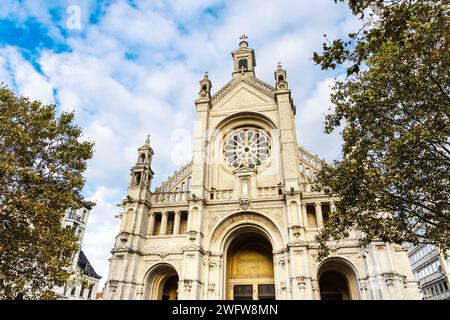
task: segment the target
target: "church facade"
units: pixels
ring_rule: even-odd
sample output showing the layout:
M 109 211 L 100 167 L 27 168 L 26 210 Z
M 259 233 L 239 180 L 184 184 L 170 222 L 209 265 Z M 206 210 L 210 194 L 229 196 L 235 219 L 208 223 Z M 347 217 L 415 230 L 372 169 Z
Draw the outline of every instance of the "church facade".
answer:
M 410 267 L 406 250 L 401 246 L 376 241 L 365 247 L 361 246 L 358 232 L 352 232 L 346 240 L 331 244 L 331 255 L 322 261 L 317 261 L 318 245 L 314 238 L 327 220 L 336 200 L 313 188 L 315 176 L 323 163 L 319 158 L 298 146 L 295 125 L 296 108 L 293 102 L 284 69 L 279 63 L 275 71 L 275 87 L 255 77 L 255 53 L 248 45 L 246 37 L 242 37 L 238 49 L 232 52 L 233 64 L 232 79 L 213 95 L 207 73 L 202 80 L 196 104 L 193 157 L 192 161 L 177 171 L 155 191 L 151 191 L 153 151 L 148 138 L 143 146 L 139 148 L 136 164 L 131 170 L 131 178 L 127 196 L 122 202 L 121 226 L 114 245 L 104 299 L 232 299 L 236 300 L 265 299 L 419 299 L 419 290 Z

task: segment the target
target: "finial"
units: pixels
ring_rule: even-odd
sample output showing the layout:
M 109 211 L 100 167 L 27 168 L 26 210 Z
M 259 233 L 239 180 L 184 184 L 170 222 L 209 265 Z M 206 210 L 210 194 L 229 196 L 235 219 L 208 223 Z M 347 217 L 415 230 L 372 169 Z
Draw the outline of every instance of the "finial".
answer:
M 204 78 L 207 79 L 208 79 L 208 72 L 205 72 L 204 74 Z
M 248 43 L 247 41 L 248 37 L 244 34 L 242 35 L 241 35 L 239 39 L 241 40 L 239 44 L 241 48 L 242 47 L 247 47 Z
M 150 144 L 150 135 L 147 135 L 147 137 L 145 141 L 145 146 L 149 146 Z
M 278 64 L 277 68 L 278 66 L 278 69 L 282 69 L 282 65 L 281 62 L 276 63 Z

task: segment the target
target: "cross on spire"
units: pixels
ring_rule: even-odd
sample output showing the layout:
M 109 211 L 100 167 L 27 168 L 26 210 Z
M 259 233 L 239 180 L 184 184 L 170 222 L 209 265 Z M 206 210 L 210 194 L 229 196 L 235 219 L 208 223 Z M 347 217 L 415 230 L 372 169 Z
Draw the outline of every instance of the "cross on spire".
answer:
M 240 40 L 243 41 L 245 41 L 249 38 L 244 34 L 240 36 Z

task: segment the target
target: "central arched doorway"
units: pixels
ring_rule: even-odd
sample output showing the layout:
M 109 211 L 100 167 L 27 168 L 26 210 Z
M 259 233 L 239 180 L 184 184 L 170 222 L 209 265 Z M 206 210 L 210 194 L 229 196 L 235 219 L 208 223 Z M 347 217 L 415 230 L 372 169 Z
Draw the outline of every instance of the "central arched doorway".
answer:
M 178 300 L 178 285 L 179 279 L 178 275 L 176 271 L 171 265 L 163 263 L 156 266 L 152 268 L 148 276 L 147 281 L 146 298 L 153 300 Z
M 272 247 L 267 238 L 256 232 L 249 231 L 241 234 L 234 238 L 230 244 L 227 251 L 227 289 L 226 291 L 227 299 L 236 300 L 260 300 L 275 299 L 274 276 L 274 271 Z

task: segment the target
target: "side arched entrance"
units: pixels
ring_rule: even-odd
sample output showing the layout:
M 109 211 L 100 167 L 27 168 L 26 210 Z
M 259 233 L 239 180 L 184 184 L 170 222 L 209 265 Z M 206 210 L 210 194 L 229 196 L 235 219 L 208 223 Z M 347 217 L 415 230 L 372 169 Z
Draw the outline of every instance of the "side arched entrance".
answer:
M 178 285 L 179 279 L 178 274 L 174 267 L 168 264 L 164 263 L 152 267 L 148 274 L 146 282 L 146 293 L 145 298 L 152 300 L 178 300 Z
M 357 282 L 357 276 L 355 268 L 346 260 L 338 258 L 331 258 L 324 261 L 319 268 L 318 273 L 318 277 L 321 300 L 355 300 L 359 299 L 359 296 Z

